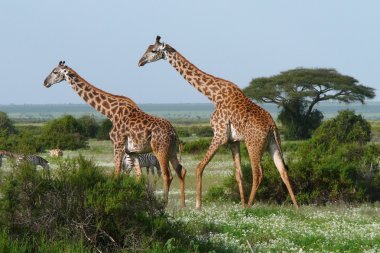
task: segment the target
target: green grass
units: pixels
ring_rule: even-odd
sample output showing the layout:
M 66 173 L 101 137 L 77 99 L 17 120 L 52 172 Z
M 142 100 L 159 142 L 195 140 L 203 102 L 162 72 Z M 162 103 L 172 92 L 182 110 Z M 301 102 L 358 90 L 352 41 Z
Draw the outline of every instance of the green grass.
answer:
M 361 206 L 357 207 L 337 206 L 318 207 L 312 206 L 304 206 L 298 211 L 286 206 L 271 206 L 259 204 L 249 209 L 243 209 L 238 205 L 214 203 L 204 206 L 202 213 L 189 208 L 177 213 L 176 218 L 188 224 L 196 231 L 216 245 L 224 244 L 235 252 L 249 252 L 251 247 L 254 252 L 307 252 L 311 251 L 320 252 L 378 252 L 380 248 L 380 218 L 378 214 L 380 206 Z

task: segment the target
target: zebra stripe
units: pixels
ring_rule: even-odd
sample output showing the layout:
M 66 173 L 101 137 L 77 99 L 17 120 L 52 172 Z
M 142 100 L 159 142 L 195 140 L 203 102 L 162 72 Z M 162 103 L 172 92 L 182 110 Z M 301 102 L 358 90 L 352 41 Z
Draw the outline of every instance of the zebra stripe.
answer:
M 16 166 L 17 164 L 19 166 L 22 162 L 26 162 L 34 166 L 41 166 L 45 169 L 49 169 L 49 162 L 43 158 L 37 155 L 23 155 L 19 157 L 18 157 L 16 162 Z
M 157 173 L 160 177 L 161 175 L 161 169 L 157 157 L 150 153 L 147 153 L 143 154 L 138 154 L 138 161 L 141 168 L 146 166 L 147 174 L 149 174 L 149 170 L 151 170 L 151 172 L 154 176 L 154 167 L 158 168 L 157 169 Z M 125 154 L 123 160 L 123 169 L 129 174 L 133 167 L 134 167 L 134 163 L 131 156 L 129 154 Z

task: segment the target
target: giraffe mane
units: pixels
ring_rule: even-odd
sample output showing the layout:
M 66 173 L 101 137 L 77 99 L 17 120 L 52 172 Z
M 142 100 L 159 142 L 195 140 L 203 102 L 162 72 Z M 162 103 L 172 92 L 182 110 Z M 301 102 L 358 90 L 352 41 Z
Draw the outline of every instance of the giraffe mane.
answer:
M 91 84 L 78 74 L 76 71 L 69 67 L 67 67 L 70 73 L 74 74 L 75 75 L 80 78 L 82 82 L 86 83 L 86 84 L 91 86 L 93 89 L 99 93 L 101 93 L 117 98 L 122 99 L 127 101 L 132 105 L 138 107 L 138 105 L 131 99 L 129 97 L 118 95 L 113 94 L 105 91 Z

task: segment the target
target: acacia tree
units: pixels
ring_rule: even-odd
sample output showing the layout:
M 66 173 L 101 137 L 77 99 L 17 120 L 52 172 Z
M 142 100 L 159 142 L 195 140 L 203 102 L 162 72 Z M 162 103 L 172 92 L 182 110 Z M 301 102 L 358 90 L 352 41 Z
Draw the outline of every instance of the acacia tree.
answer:
M 362 85 L 353 77 L 341 74 L 334 69 L 324 68 L 315 68 L 311 69 L 305 68 L 298 68 L 282 72 L 278 75 L 253 79 L 248 86 L 244 89 L 244 93 L 249 97 L 261 103 L 273 103 L 282 108 L 279 115 L 278 119 L 283 125 L 285 129 L 285 137 L 289 139 L 305 139 L 310 137 L 313 130 L 320 125 L 324 115 L 318 110 L 314 108 L 319 102 L 331 100 L 347 103 L 357 102 L 364 103 L 366 99 L 370 99 L 375 97 L 375 93 L 373 88 Z

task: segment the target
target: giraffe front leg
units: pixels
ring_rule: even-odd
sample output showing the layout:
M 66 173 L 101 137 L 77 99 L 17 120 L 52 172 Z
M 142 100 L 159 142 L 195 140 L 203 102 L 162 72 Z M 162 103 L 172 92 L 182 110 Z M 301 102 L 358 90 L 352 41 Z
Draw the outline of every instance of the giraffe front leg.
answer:
M 205 167 L 209 162 L 215 154 L 219 147 L 227 142 L 227 138 L 223 136 L 217 136 L 212 139 L 212 140 L 211 144 L 208 149 L 205 156 L 204 157 L 198 165 L 196 170 L 197 186 L 197 194 L 196 205 L 196 209 L 200 210 L 201 208 L 202 187 L 202 177 Z
M 127 136 L 122 134 L 117 128 L 115 128 L 116 123 L 109 134 L 110 138 L 113 143 L 114 147 L 114 154 L 115 172 L 114 170 L 115 175 L 120 175 L 122 168 L 123 159 L 125 151 L 125 145 L 127 138 Z
M 120 143 L 116 143 L 115 145 L 114 143 L 114 154 L 115 172 L 114 170 L 115 175 L 120 175 L 122 168 L 122 161 L 125 150 L 124 149 L 124 145 Z
M 133 162 L 135 175 L 138 180 L 140 180 L 142 173 L 141 167 L 140 164 L 138 157 L 138 155 L 131 155 L 132 160 Z

